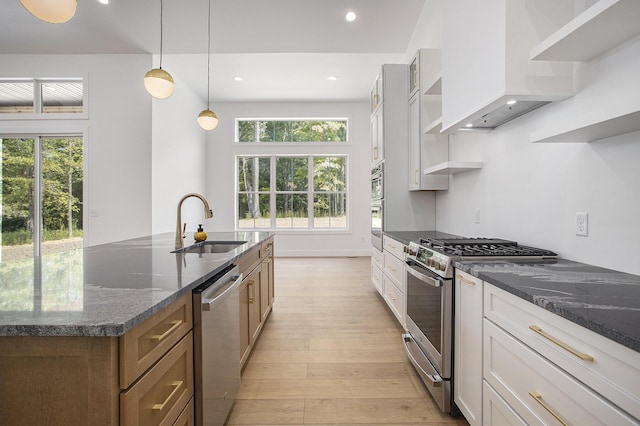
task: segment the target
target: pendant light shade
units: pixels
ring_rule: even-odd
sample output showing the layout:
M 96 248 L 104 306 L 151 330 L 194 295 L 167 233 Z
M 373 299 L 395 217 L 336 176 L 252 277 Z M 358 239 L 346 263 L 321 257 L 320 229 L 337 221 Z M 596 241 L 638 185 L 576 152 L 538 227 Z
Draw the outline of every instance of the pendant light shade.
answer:
M 202 129 L 207 130 L 212 130 L 216 128 L 218 124 L 218 118 L 216 114 L 211 109 L 206 109 L 199 113 L 197 120 L 199 125 Z
M 207 76 L 207 96 L 208 108 L 199 113 L 197 120 L 200 127 L 205 130 L 212 130 L 216 128 L 219 121 L 217 115 L 210 108 L 210 75 L 211 43 L 211 0 L 209 0 L 208 19 L 208 48 L 207 55 L 208 53 Z
M 173 94 L 175 87 L 174 81 L 171 75 L 166 71 L 160 68 L 154 68 L 146 73 L 144 80 L 145 89 L 154 97 L 160 99 L 165 99 Z
M 65 23 L 74 17 L 77 5 L 77 0 L 20 0 L 21 4 L 33 15 L 43 21 L 50 23 Z
M 165 99 L 173 94 L 175 87 L 174 81 L 171 75 L 166 71 L 162 67 L 163 43 L 163 2 L 160 0 L 160 63 L 159 68 L 154 68 L 147 72 L 144 78 L 144 86 L 148 93 L 154 97 L 160 99 Z

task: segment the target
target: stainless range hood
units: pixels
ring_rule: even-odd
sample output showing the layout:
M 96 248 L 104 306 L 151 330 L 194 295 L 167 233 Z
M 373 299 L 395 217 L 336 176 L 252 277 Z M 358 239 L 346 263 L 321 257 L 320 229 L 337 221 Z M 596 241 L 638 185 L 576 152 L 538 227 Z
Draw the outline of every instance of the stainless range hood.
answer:
M 472 121 L 468 122 L 464 128 L 470 130 L 474 129 L 491 130 L 505 123 L 521 116 L 549 103 L 551 101 L 532 101 L 522 100 L 520 101 L 510 100 L 493 110 Z

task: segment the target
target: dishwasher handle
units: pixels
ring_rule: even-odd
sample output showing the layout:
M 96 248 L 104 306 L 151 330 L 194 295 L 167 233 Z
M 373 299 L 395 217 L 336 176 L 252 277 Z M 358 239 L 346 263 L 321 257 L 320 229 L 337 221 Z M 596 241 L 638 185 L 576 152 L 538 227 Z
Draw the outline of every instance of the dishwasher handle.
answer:
M 230 271 L 230 273 L 221 279 L 229 278 L 226 285 L 220 289 L 217 289 L 214 293 L 216 297 L 208 298 L 203 294 L 201 305 L 203 311 L 209 311 L 218 303 L 224 299 L 227 294 L 235 290 L 240 284 L 243 278 L 243 274 L 233 273 L 237 271 Z

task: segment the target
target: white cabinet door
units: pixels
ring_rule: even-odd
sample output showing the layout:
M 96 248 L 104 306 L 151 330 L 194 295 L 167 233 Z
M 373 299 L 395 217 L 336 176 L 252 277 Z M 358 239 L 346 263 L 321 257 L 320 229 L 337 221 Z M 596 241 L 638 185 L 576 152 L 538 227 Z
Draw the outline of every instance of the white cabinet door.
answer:
M 455 402 L 471 426 L 482 425 L 482 334 L 483 308 L 483 281 L 463 272 L 457 271 L 455 282 L 455 319 L 454 386 L 454 398 Z
M 421 190 L 421 176 L 422 172 L 421 167 L 421 118 L 421 96 L 419 93 L 412 97 L 409 103 L 409 166 L 408 170 L 409 174 L 408 178 L 409 182 L 409 190 Z
M 483 381 L 483 411 L 482 424 L 494 426 L 512 426 L 516 425 L 521 426 L 526 426 L 526 423 L 513 410 L 495 391 L 486 381 Z
M 376 113 L 372 116 L 370 125 L 371 139 L 371 161 L 372 165 L 376 165 L 384 158 L 383 145 L 383 124 L 382 109 L 378 109 Z

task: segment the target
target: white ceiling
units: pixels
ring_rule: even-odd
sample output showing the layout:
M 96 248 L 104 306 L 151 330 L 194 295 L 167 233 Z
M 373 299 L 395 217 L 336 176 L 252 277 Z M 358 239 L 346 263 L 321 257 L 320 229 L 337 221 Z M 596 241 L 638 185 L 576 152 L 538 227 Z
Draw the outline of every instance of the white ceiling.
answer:
M 381 63 L 405 62 L 405 53 L 425 0 L 212 0 L 211 88 L 213 101 L 365 100 Z M 160 53 L 160 0 L 111 0 L 109 5 L 102 5 L 96 0 L 79 0 L 76 16 L 66 24 L 47 24 L 33 17 L 23 8 L 18 0 L 2 0 L 0 15 L 0 54 Z M 207 82 L 207 30 L 208 0 L 163 0 L 163 68 L 177 77 L 177 84 L 188 84 L 206 98 Z M 343 18 L 350 9 L 359 16 L 350 24 Z M 244 80 L 238 83 L 232 79 L 240 75 Z M 337 81 L 327 81 L 328 76 L 337 76 Z

